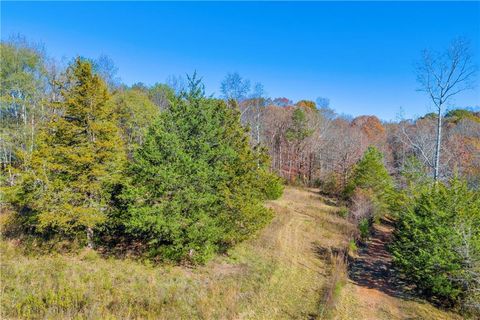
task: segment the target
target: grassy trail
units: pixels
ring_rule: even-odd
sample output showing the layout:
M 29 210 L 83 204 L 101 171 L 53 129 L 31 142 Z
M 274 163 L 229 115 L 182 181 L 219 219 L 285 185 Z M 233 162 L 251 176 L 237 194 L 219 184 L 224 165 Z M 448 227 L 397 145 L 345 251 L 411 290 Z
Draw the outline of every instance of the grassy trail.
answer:
M 328 205 L 314 190 L 304 190 L 287 187 L 282 198 L 266 204 L 276 212 L 272 222 L 254 238 L 241 244 L 202 267 L 192 268 L 177 266 L 156 266 L 148 263 L 125 259 L 103 258 L 93 251 L 85 251 L 77 254 L 32 256 L 22 254 L 13 242 L 2 241 L 0 247 L 0 261 L 1 281 L 0 286 L 0 319 L 237 319 L 403 319 L 408 315 L 412 319 L 455 319 L 448 314 L 439 311 L 428 305 L 391 296 L 375 288 L 368 288 L 351 280 L 341 287 L 331 280 L 336 268 L 323 253 L 340 251 L 348 246 L 349 237 L 354 227 L 346 220 L 336 215 L 337 207 Z M 325 289 L 330 287 L 334 294 L 332 306 L 324 309 Z
M 92 251 L 85 251 L 77 254 L 29 256 L 22 254 L 13 242 L 1 241 L 1 319 L 315 319 L 319 316 L 322 288 L 329 276 L 328 265 L 316 252 L 316 247 L 345 246 L 351 225 L 333 213 L 337 208 L 323 204 L 318 195 L 312 191 L 286 188 L 284 196 L 280 199 L 266 204 L 276 212 L 273 222 L 254 238 L 235 247 L 224 256 L 220 256 L 204 266 L 196 268 L 176 266 L 158 266 L 127 259 L 104 258 Z

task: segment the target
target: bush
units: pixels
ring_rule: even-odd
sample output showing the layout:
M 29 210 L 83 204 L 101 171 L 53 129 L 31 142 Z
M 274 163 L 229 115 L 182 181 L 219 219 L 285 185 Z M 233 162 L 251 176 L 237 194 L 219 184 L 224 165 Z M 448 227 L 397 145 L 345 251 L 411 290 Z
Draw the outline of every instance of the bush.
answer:
M 368 239 L 370 234 L 370 224 L 371 226 L 370 220 L 366 218 L 363 218 L 359 221 L 358 226 L 359 230 L 361 239 L 364 241 Z
M 341 207 L 338 211 L 337 213 L 340 217 L 345 218 L 347 218 L 348 217 L 350 212 L 349 211 L 347 207 Z
M 376 207 L 374 201 L 374 196 L 372 190 L 356 189 L 351 199 L 351 203 L 350 217 L 353 221 L 357 223 L 363 219 L 371 220 L 374 216 L 376 212 Z
M 329 196 L 337 196 L 341 194 L 342 190 L 340 180 L 337 175 L 338 174 L 332 173 L 330 173 L 322 180 L 318 182 L 318 187 L 320 188 L 321 192 Z
M 263 184 L 263 192 L 267 200 L 274 200 L 280 198 L 283 193 L 284 190 L 284 186 L 280 178 L 270 173 L 269 173 L 264 177 Z
M 280 196 L 282 189 L 279 179 L 267 172 L 268 159 L 262 150 L 252 150 L 248 140 L 248 134 L 240 123 L 238 110 L 227 106 L 224 101 L 205 97 L 201 83 L 193 78 L 190 83 L 190 91 L 175 100 L 169 108 L 163 112 L 145 136 L 145 142 L 136 152 L 129 170 L 131 181 L 122 194 L 128 213 L 121 217 L 126 232 L 147 244 L 151 255 L 167 260 L 203 263 L 215 254 L 244 239 L 266 224 L 273 215 L 263 205 L 262 200 Z
M 478 278 L 480 274 L 480 195 L 478 191 L 469 190 L 465 183 L 453 180 L 449 187 L 440 183 L 432 189 L 423 191 L 417 200 L 413 199 L 411 206 L 403 207 L 404 211 L 398 213 L 399 220 L 394 235 L 394 241 L 391 246 L 395 265 L 422 291 L 431 298 L 449 306 L 459 304 L 469 300 L 479 289 Z

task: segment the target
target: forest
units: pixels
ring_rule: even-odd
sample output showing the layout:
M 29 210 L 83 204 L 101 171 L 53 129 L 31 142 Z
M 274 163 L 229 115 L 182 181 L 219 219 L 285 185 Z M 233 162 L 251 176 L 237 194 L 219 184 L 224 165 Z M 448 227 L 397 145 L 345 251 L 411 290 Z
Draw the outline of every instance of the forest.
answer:
M 416 70 L 420 88 L 435 110 L 417 118 L 385 122 L 373 115 L 352 117 L 332 110 L 329 99 L 291 101 L 288 97 L 267 97 L 261 83 L 253 83 L 236 72 L 226 74 L 216 96 L 206 92 L 202 76 L 194 72 L 149 85 L 140 82 L 127 86 L 118 77 L 116 64 L 107 55 L 94 58 L 78 56 L 62 63 L 48 56 L 47 50 L 19 36 L 1 42 L 0 123 L 2 265 L 1 318 L 180 318 L 242 318 L 238 310 L 207 304 L 209 310 L 196 313 L 181 292 L 163 298 L 165 308 L 126 289 L 119 298 L 105 285 L 90 296 L 79 289 L 92 283 L 95 271 L 82 278 L 56 278 L 75 267 L 58 267 L 60 258 L 77 259 L 88 266 L 115 263 L 137 277 L 139 285 L 157 277 L 178 281 L 170 272 L 199 272 L 219 259 L 233 259 L 258 276 L 238 291 L 255 290 L 252 283 L 266 281 L 269 266 L 266 260 L 249 260 L 239 251 L 279 223 L 278 206 L 285 197 L 294 203 L 296 190 L 315 190 L 314 196 L 331 205 L 336 227 L 350 225 L 338 235 L 347 251 L 343 261 L 350 261 L 375 234 L 376 227 L 389 221 L 393 224 L 392 239 L 387 246 L 393 268 L 418 297 L 455 316 L 475 319 L 480 313 L 480 111 L 473 106 L 451 107 L 451 99 L 464 91 L 473 89 L 477 68 L 469 53 L 468 41 L 455 39 L 443 53 L 423 52 Z M 38 265 L 39 274 L 34 274 L 35 259 L 52 259 L 52 274 Z M 252 311 L 246 318 L 270 318 Z M 48 284 L 44 292 L 37 283 L 41 278 Z M 231 305 L 253 304 L 258 298 Z M 113 300 L 94 300 L 107 296 L 109 291 Z M 148 287 L 156 293 L 168 289 Z M 232 314 L 215 314 L 223 308 Z M 322 318 L 323 311 L 308 319 Z M 208 297 L 223 288 L 204 293 Z M 215 295 L 209 303 L 222 300 Z M 157 271 L 168 267 L 178 271 Z M 288 318 L 308 318 L 300 314 Z

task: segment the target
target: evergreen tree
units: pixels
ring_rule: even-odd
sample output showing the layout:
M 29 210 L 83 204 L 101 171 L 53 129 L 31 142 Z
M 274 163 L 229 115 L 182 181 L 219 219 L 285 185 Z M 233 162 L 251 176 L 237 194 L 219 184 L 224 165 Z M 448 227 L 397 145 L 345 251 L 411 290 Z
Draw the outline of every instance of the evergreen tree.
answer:
M 294 110 L 292 116 L 292 123 L 290 127 L 286 130 L 286 136 L 289 141 L 296 142 L 300 142 L 312 134 L 312 130 L 308 128 L 307 116 L 304 110 L 299 107 Z
M 345 193 L 348 197 L 352 195 L 356 188 L 366 189 L 370 189 L 373 193 L 381 202 L 385 202 L 388 195 L 392 190 L 393 186 L 393 182 L 392 179 L 384 165 L 382 153 L 374 146 L 370 146 L 365 152 L 362 158 L 355 167 L 353 173 L 352 178 L 345 189 Z
M 195 76 L 189 79 L 189 90 L 174 101 L 149 130 L 145 138 L 145 142 L 136 153 L 129 172 L 132 178 L 130 187 L 125 189 L 124 198 L 130 201 L 128 215 L 122 218 L 127 231 L 136 236 L 147 241 L 152 253 L 171 260 L 188 260 L 195 263 L 204 262 L 215 253 L 245 238 L 268 222 L 272 215 L 262 205 L 267 183 L 279 183 L 267 170 L 265 155 L 253 151 L 249 144 L 247 133 L 240 123 L 238 110 L 229 108 L 224 101 L 205 97 L 202 83 Z
M 468 298 L 478 298 L 480 267 L 480 196 L 478 191 L 469 190 L 465 183 L 454 179 L 448 187 L 441 182 L 433 188 L 426 189 L 415 199 L 411 199 L 411 205 L 398 214 L 397 227 L 394 234 L 394 241 L 390 248 L 393 254 L 395 264 L 417 287 L 429 296 L 448 304 L 454 304 Z
M 93 75 L 91 65 L 87 62 L 77 59 L 67 70 L 67 81 L 62 92 L 63 101 L 54 105 L 55 113 L 38 135 L 37 147 L 25 169 L 22 180 L 17 189 L 15 203 L 22 208 L 22 212 L 28 212 L 26 223 L 37 231 L 62 234 L 70 236 L 87 235 L 88 245 L 93 246 L 93 229 L 105 220 L 109 205 L 109 191 L 111 186 L 120 179 L 125 157 L 119 131 L 117 127 L 109 94 L 104 82 L 98 75 Z
M 146 92 L 139 89 L 126 89 L 115 93 L 113 100 L 115 104 L 115 112 L 122 135 L 129 157 L 133 156 L 133 151 L 140 145 L 143 143 L 144 136 L 148 128 L 154 121 L 161 111 L 149 98 Z

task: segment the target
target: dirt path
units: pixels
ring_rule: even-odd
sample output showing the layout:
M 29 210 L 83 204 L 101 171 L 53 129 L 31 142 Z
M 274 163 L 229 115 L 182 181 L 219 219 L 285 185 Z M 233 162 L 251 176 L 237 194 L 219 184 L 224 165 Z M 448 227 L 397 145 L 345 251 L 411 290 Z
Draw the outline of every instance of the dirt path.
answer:
M 349 281 L 342 293 L 336 319 L 366 319 L 370 320 L 381 319 L 461 319 L 456 315 L 442 311 L 423 301 L 416 298 L 412 292 L 412 288 L 397 277 L 392 267 L 392 258 L 386 247 L 391 239 L 394 228 L 391 220 L 386 219 L 380 224 L 376 224 L 370 239 L 366 244 L 358 250 L 358 256 L 349 265 Z
M 372 235 L 367 244 L 359 249 L 357 258 L 350 264 L 349 273 L 349 277 L 353 283 L 364 288 L 375 289 L 394 297 L 411 298 L 411 288 L 395 276 L 392 265 L 392 258 L 387 249 L 387 245 L 391 240 L 392 234 L 394 229 L 392 220 L 384 219 L 381 224 L 376 224 L 373 229 Z

